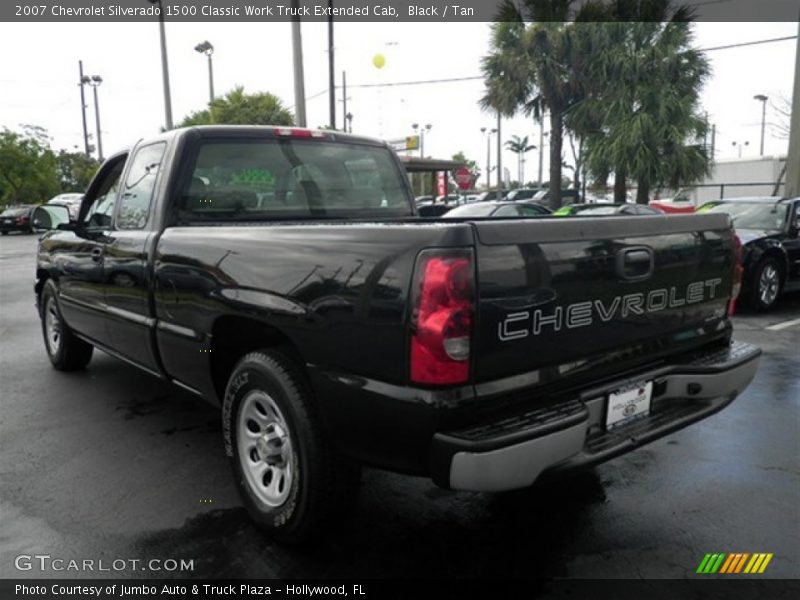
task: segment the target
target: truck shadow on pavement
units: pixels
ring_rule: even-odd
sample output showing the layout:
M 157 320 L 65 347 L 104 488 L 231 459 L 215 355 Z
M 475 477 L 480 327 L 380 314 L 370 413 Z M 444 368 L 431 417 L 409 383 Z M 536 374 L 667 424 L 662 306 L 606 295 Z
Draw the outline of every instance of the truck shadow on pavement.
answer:
M 190 575 L 208 578 L 294 578 L 483 577 L 498 576 L 522 578 L 566 576 L 564 565 L 571 557 L 565 553 L 565 544 L 591 546 L 591 507 L 605 503 L 604 484 L 593 470 L 586 471 L 519 491 L 493 495 L 443 491 L 426 480 L 406 478 L 372 470 L 365 472 L 356 508 L 319 540 L 302 547 L 279 546 L 254 526 L 243 508 L 215 510 L 188 520 L 183 527 L 140 538 L 136 548 L 145 556 L 167 556 L 194 559 L 195 571 Z

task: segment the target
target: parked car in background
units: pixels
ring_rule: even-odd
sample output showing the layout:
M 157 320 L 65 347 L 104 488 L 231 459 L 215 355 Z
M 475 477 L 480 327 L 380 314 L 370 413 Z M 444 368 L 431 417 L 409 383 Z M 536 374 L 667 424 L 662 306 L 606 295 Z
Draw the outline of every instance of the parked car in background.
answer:
M 83 198 L 83 194 L 79 193 L 63 193 L 52 198 L 45 204 L 54 205 L 61 205 L 68 208 L 70 220 L 73 221 L 77 220 L 78 215 Z
M 507 194 L 505 199 L 508 201 L 516 201 L 529 200 L 542 190 L 530 188 L 520 188 L 511 191 Z
M 562 204 L 569 202 L 574 203 L 582 203 L 582 198 L 579 190 L 568 189 L 561 191 L 561 196 Z M 532 201 L 546 205 L 549 203 L 551 195 L 549 189 L 544 189 L 539 191 L 533 196 Z
M 652 206 L 632 203 L 599 203 L 597 204 L 570 204 L 559 209 L 552 214 L 558 216 L 565 216 L 578 215 L 585 216 L 608 215 L 660 215 L 665 213 Z
M 36 207 L 33 205 L 18 205 L 5 209 L 0 215 L 0 233 L 6 236 L 9 232 L 18 231 L 28 233 L 33 233 L 33 228 L 31 216 L 33 211 Z
M 454 208 L 454 205 L 450 205 L 443 203 L 426 203 L 417 205 L 417 213 L 419 216 L 428 218 L 433 217 L 439 217 L 447 213 Z
M 423 195 L 415 198 L 415 202 L 419 205 L 419 204 L 430 203 L 434 200 L 434 196 L 432 195 Z
M 497 195 L 497 189 L 492 189 L 492 190 L 481 192 L 478 196 L 477 202 L 492 201 L 498 200 Z M 501 192 L 501 200 L 506 198 L 510 190 L 503 189 Z
M 456 207 L 444 214 L 445 218 L 468 218 L 491 217 L 501 218 L 510 217 L 536 217 L 550 215 L 551 211 L 541 205 L 521 202 L 517 203 L 505 201 L 495 202 L 485 202 L 469 204 Z
M 741 293 L 739 297 L 758 310 L 768 310 L 774 307 L 781 293 L 800 289 L 800 198 L 789 199 L 772 197 L 740 198 L 709 202 L 698 208 L 697 213 L 726 213 L 731 216 L 735 230 L 741 242 L 744 273 Z
M 649 205 L 658 209 L 665 213 L 674 214 L 690 214 L 696 211 L 694 201 L 686 190 L 681 190 L 670 198 L 655 200 L 651 200 Z

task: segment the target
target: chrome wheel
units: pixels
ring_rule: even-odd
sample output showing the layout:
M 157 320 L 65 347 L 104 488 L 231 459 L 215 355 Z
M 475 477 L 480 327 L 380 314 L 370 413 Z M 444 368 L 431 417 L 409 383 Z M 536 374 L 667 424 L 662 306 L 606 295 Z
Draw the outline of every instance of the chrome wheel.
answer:
M 777 268 L 772 264 L 767 264 L 762 270 L 759 279 L 758 290 L 760 302 L 765 306 L 770 306 L 776 299 L 779 291 L 780 283 L 780 277 Z
M 62 338 L 62 331 L 61 322 L 55 304 L 55 299 L 51 296 L 47 300 L 45 307 L 45 327 L 48 350 L 51 355 L 56 355 L 59 351 Z
M 251 489 L 258 499 L 270 507 L 280 507 L 289 496 L 297 467 L 288 426 L 282 413 L 273 399 L 263 390 L 252 390 L 241 400 L 237 423 L 237 448 L 242 470 Z

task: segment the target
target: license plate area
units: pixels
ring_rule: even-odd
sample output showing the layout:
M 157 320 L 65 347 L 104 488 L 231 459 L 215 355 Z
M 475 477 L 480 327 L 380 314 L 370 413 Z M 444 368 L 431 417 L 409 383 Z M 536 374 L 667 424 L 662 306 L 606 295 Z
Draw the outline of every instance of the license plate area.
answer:
M 610 430 L 621 426 L 649 415 L 651 402 L 653 385 L 653 381 L 642 381 L 624 387 L 608 394 L 606 421 L 606 429 Z

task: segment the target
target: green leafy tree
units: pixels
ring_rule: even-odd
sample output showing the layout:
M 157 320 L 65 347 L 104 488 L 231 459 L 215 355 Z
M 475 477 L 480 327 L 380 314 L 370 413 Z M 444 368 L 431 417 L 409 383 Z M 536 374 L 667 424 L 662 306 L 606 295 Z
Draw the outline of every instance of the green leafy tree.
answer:
M 223 97 L 217 98 L 209 104 L 209 108 L 192 113 L 176 126 L 180 127 L 217 124 L 254 125 L 269 125 L 290 126 L 294 124 L 294 118 L 291 112 L 278 97 L 268 92 L 249 94 L 245 94 L 244 88 L 240 86 L 231 91 Z
M 512 135 L 510 140 L 508 140 L 504 143 L 509 150 L 517 155 L 518 165 L 518 178 L 517 176 L 518 185 L 521 185 L 524 180 L 524 172 L 525 154 L 531 150 L 535 149 L 538 147 L 530 143 L 528 136 L 520 137 L 516 135 Z
M 81 192 L 85 191 L 95 174 L 100 165 L 97 160 L 81 152 L 69 152 L 61 150 L 56 157 L 59 178 L 62 192 Z
M 36 126 L 23 126 L 21 133 L 4 128 L 0 134 L 0 204 L 4 205 L 20 203 L 41 203 L 57 193 L 60 188 L 56 158 L 49 146 L 49 139 L 45 130 Z

